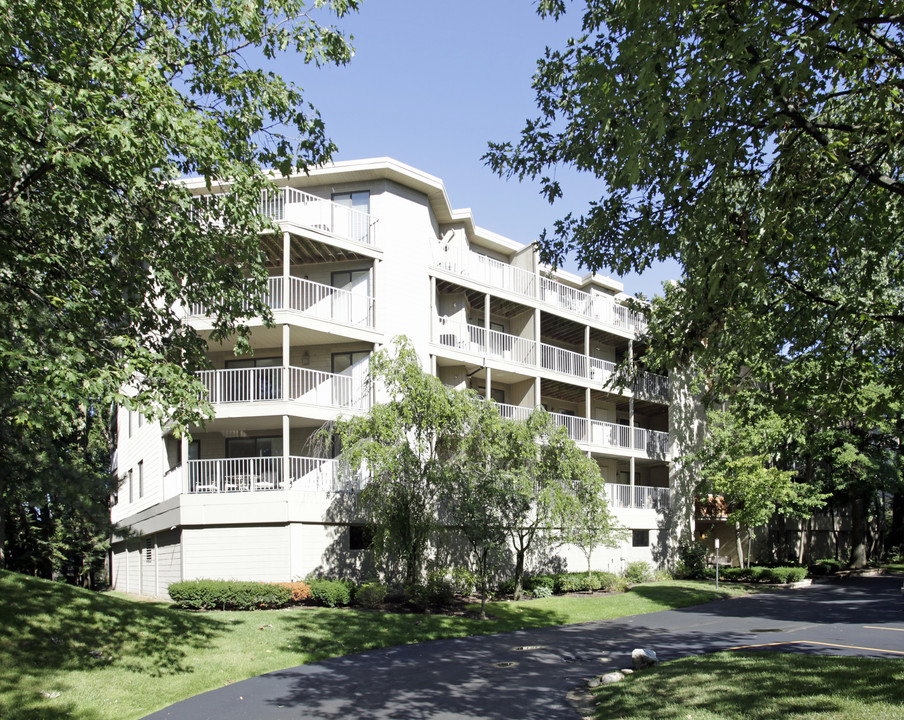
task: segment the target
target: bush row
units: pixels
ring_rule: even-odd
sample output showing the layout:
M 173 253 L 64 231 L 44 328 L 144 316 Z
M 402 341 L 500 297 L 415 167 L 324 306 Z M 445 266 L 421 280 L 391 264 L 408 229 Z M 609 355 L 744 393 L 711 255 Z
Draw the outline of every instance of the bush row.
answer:
M 775 567 L 771 568 L 759 566 L 753 566 L 748 568 L 728 567 L 720 569 L 720 576 L 727 581 L 744 582 L 760 582 L 785 584 L 802 581 L 809 573 L 806 567 Z
M 548 597 L 554 594 L 587 591 L 621 592 L 626 590 L 629 583 L 639 583 L 652 579 L 653 574 L 648 563 L 631 563 L 622 575 L 601 571 L 524 576 L 523 589 L 535 597 Z M 498 592 L 505 595 L 514 593 L 514 580 L 509 579 L 498 585 Z
M 284 585 L 251 582 L 201 579 L 174 583 L 169 586 L 168 592 L 173 601 L 181 607 L 189 609 L 206 610 L 212 609 L 229 610 L 245 610 L 277 608 L 288 604 L 291 600 L 294 591 Z

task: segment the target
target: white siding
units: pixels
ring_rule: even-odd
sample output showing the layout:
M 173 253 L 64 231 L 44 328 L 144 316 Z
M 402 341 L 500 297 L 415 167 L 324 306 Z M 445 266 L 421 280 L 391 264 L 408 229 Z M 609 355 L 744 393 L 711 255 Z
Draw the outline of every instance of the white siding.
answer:
M 182 577 L 181 561 L 182 555 L 180 532 L 177 530 L 158 533 L 157 538 L 157 563 L 158 581 L 156 595 L 165 595 L 170 584 L 181 581 Z
M 291 579 L 289 556 L 289 536 L 288 526 L 258 526 L 187 528 L 182 533 L 184 580 L 202 578 L 248 580 L 271 582 L 286 581 Z

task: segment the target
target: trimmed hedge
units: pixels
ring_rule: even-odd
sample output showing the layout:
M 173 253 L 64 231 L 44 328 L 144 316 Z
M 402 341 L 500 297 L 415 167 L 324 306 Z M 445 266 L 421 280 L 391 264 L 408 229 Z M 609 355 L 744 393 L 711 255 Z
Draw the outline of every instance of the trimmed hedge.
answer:
M 216 609 L 227 610 L 244 610 L 269 609 L 281 607 L 289 603 L 293 593 L 288 587 L 272 584 L 255 582 L 199 579 L 171 584 L 167 590 L 174 603 L 183 608 L 202 610 Z
M 785 584 L 802 581 L 807 575 L 807 569 L 802 567 L 780 567 L 770 568 L 758 566 L 754 566 L 749 568 L 731 567 L 720 569 L 720 577 L 728 582 L 759 582 Z
M 303 582 L 288 582 L 284 583 L 274 583 L 278 586 L 288 588 L 291 594 L 290 598 L 292 602 L 299 603 L 311 598 L 311 590 L 309 585 Z
M 340 606 L 346 606 L 350 604 L 352 597 L 352 589 L 348 583 L 337 580 L 313 579 L 308 579 L 307 582 L 310 586 L 311 598 L 318 604 L 333 608 Z
M 374 581 L 363 584 L 359 586 L 355 594 L 355 599 L 357 604 L 365 608 L 375 608 L 382 604 L 386 598 L 388 593 L 387 587 L 378 581 Z
M 840 571 L 842 564 L 840 561 L 833 558 L 816 559 L 813 564 L 809 567 L 810 574 L 814 576 L 820 576 L 834 574 Z

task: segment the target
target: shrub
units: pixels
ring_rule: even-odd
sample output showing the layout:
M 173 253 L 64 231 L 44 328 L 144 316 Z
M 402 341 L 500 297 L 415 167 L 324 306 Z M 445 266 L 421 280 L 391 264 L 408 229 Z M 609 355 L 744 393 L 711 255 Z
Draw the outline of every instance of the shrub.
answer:
M 427 589 L 429 604 L 439 606 L 448 606 L 453 602 L 455 594 L 453 583 L 445 577 L 431 573 L 428 577 L 426 588 Z
M 415 609 L 419 611 L 425 611 L 430 605 L 430 596 L 427 588 L 424 584 L 416 583 L 408 585 L 404 588 L 405 597 L 408 603 Z
M 311 588 L 307 583 L 299 581 L 297 582 L 275 583 L 277 585 L 289 589 L 290 593 L 290 601 L 297 603 L 302 602 L 311 598 Z
M 598 589 L 608 592 L 622 592 L 627 589 L 627 584 L 626 580 L 613 573 L 604 571 L 594 573 L 597 578 Z
M 552 575 L 538 575 L 534 576 L 526 576 L 523 581 L 524 588 L 531 591 L 536 595 L 535 590 L 540 587 L 546 587 L 550 592 L 554 591 L 556 584 L 556 578 Z
M 500 582 L 497 586 L 497 591 L 502 595 L 510 595 L 514 593 L 515 583 L 514 579 L 509 578 Z M 524 585 L 524 589 L 529 591 L 529 589 L 525 580 Z
M 585 589 L 587 581 L 587 573 L 564 573 L 555 576 L 555 584 L 554 591 L 558 594 L 582 591 Z
M 346 606 L 351 602 L 352 594 L 352 589 L 349 583 L 337 580 L 313 579 L 308 579 L 312 599 L 319 604 L 333 608 L 339 606 Z
M 281 585 L 253 582 L 200 579 L 198 580 L 174 583 L 169 586 L 168 592 L 174 603 L 183 608 L 206 610 L 210 609 L 237 610 L 252 610 L 262 608 L 275 608 L 289 604 L 292 593 L 290 589 Z
M 374 581 L 365 583 L 358 587 L 355 597 L 356 602 L 363 607 L 368 608 L 373 608 L 377 607 L 383 603 L 388 593 L 387 587 L 378 581 Z
M 678 562 L 675 573 L 677 577 L 690 579 L 703 578 L 707 576 L 705 564 L 705 559 L 709 552 L 708 548 L 704 544 L 697 542 L 686 542 L 679 544 L 677 550 L 678 558 Z
M 749 575 L 749 579 L 754 582 L 769 582 L 773 577 L 770 568 L 759 566 L 754 566 L 747 568 Z
M 726 581 L 731 582 L 742 582 L 748 579 L 749 575 L 746 568 L 738 567 L 726 567 L 720 569 L 720 577 Z
M 772 582 L 785 584 L 791 582 L 798 582 L 806 578 L 807 570 L 801 567 L 777 567 L 769 569 L 769 577 Z
M 530 591 L 532 593 L 533 597 L 538 599 L 551 597 L 554 594 L 551 588 L 545 585 L 538 585 Z
M 658 569 L 653 572 L 653 580 L 657 582 L 662 582 L 669 581 L 675 579 L 675 575 L 667 569 Z
M 652 569 L 648 563 L 644 561 L 635 561 L 628 564 L 624 571 L 624 577 L 628 582 L 636 584 L 642 583 L 648 581 L 652 575 Z
M 828 575 L 836 573 L 841 569 L 843 563 L 833 558 L 816 559 L 813 564 L 809 567 L 810 574 L 816 576 Z
M 475 573 L 466 568 L 460 567 L 452 567 L 446 576 L 450 581 L 454 592 L 459 595 L 468 596 L 473 594 L 478 584 L 478 579 Z

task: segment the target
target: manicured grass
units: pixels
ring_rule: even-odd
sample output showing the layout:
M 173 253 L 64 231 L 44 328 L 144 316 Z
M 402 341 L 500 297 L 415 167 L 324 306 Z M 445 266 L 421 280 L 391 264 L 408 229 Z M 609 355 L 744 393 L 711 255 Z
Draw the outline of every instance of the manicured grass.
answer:
M 180 699 L 265 672 L 374 648 L 436 639 L 602 619 L 683 606 L 743 593 L 740 588 L 714 590 L 711 583 L 673 582 L 642 585 L 625 594 L 594 598 L 553 598 L 521 603 L 490 603 L 490 620 L 440 615 L 391 614 L 343 609 L 301 608 L 274 611 L 197 613 L 175 610 L 164 603 L 142 602 L 113 594 L 100 594 L 7 572 L 0 572 L 0 716 L 6 720 L 53 720 L 74 717 L 87 720 L 138 718 Z
M 617 684 L 601 686 L 594 691 L 597 719 L 644 720 L 772 720 L 777 717 L 786 720 L 901 720 L 904 706 L 904 664 L 900 660 L 817 656 L 770 653 L 729 653 L 725 652 L 673 661 L 631 676 Z

